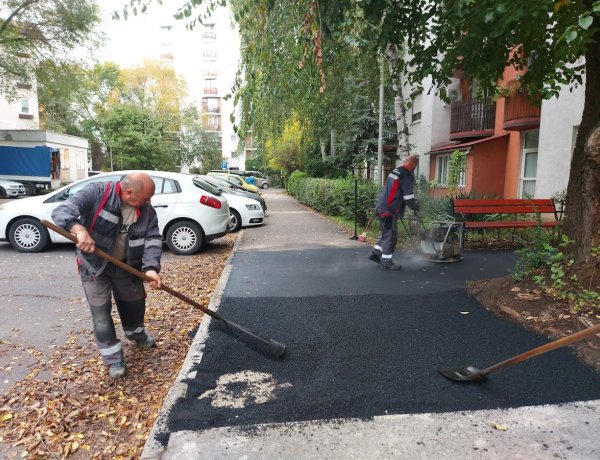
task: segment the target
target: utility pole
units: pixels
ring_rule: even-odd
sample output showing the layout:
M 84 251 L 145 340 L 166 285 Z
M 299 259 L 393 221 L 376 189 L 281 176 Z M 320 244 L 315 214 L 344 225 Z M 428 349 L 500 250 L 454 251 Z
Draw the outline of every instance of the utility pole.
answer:
M 383 161 L 383 142 L 384 100 L 384 58 L 382 55 L 380 66 L 380 80 L 379 103 L 379 124 L 378 147 L 378 157 L 377 170 L 376 181 L 379 185 L 383 185 L 383 180 L 382 176 L 383 170 L 382 171 Z

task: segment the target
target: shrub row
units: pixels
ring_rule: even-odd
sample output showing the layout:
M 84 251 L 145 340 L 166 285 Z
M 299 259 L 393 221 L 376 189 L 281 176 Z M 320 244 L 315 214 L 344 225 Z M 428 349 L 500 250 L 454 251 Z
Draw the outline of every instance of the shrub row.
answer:
M 351 178 L 335 179 L 312 178 L 307 176 L 305 172 L 295 171 L 291 175 L 287 183 L 287 192 L 304 204 L 324 214 L 334 216 L 340 216 L 353 221 L 355 214 L 355 186 L 357 186 L 358 196 L 356 210 L 358 224 L 365 225 L 374 213 L 375 205 L 379 195 L 381 187 L 371 181 Z

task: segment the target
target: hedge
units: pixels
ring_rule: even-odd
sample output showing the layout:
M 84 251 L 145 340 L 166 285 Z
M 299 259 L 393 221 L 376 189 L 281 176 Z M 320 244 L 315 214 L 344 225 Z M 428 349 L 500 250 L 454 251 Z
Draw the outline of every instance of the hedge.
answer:
M 358 186 L 357 215 L 357 222 L 362 225 L 366 225 L 369 219 L 374 213 L 376 203 L 382 187 L 370 181 L 352 178 L 336 179 L 328 179 L 308 177 L 304 172 L 296 171 L 291 174 L 287 184 L 287 192 L 304 204 L 324 214 L 332 216 L 342 216 L 349 220 L 354 220 L 355 212 L 355 181 Z

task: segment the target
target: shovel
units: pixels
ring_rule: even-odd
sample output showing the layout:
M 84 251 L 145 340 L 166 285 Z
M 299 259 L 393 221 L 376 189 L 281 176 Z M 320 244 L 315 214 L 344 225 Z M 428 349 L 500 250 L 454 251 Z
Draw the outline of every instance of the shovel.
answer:
M 161 289 L 200 310 L 217 320 L 221 321 L 227 328 L 252 348 L 257 350 L 262 353 L 274 358 L 280 358 L 285 354 L 286 346 L 281 343 L 271 339 L 266 339 L 259 336 L 237 324 L 226 319 L 217 313 L 203 306 L 197 302 L 167 286 L 161 282 Z M 154 280 L 148 276 L 100 249 L 96 248 L 94 253 L 118 267 L 145 281 L 150 282 Z M 42 219 L 41 223 L 45 226 L 76 243 L 77 239 L 76 236 L 48 221 Z
M 483 379 L 489 374 L 507 367 L 527 360 L 534 357 L 573 343 L 595 334 L 600 333 L 600 324 L 587 329 L 574 333 L 538 347 L 493 365 L 484 369 L 479 369 L 473 366 L 469 366 L 459 369 L 450 369 L 438 370 L 446 378 L 456 381 L 471 381 Z

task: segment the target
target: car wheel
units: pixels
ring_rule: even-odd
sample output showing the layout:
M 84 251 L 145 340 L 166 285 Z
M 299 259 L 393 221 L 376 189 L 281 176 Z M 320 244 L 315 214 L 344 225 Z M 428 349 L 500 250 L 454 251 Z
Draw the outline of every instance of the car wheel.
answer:
M 269 184 L 265 182 L 266 183 L 263 183 L 261 188 L 265 190 L 269 188 Z
M 166 241 L 169 248 L 174 254 L 181 255 L 191 255 L 197 253 L 204 243 L 204 237 L 203 232 L 200 226 L 194 222 L 190 221 L 181 221 L 172 225 L 168 231 Z
M 24 189 L 25 187 L 25 192 L 26 196 L 33 196 L 35 193 L 35 188 L 33 184 L 27 183 L 23 183 Z
M 235 210 L 230 208 L 230 212 L 231 220 L 230 224 L 228 226 L 228 231 L 232 233 L 240 230 L 242 226 L 242 220 L 240 214 Z
M 6 198 L 7 195 L 6 190 L 2 187 L 0 187 L 0 198 Z
M 9 240 L 12 246 L 20 252 L 32 253 L 44 251 L 50 240 L 49 235 L 45 227 L 37 220 L 30 218 L 25 218 L 17 221 L 10 227 L 9 234 Z

